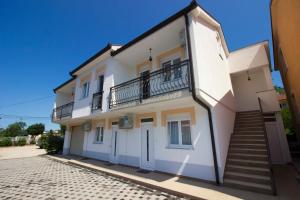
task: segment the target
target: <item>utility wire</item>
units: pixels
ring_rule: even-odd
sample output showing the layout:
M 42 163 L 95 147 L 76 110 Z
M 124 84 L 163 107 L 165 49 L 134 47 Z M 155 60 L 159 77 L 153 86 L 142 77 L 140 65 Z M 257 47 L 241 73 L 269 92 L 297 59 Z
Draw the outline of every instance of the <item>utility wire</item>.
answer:
M 0 114 L 0 118 L 18 118 L 22 119 L 20 118 L 25 119 L 50 119 L 50 117 L 40 116 L 24 116 L 18 115 L 4 114 Z
M 2 109 L 15 106 L 20 105 L 21 105 L 34 102 L 40 101 L 50 98 L 54 97 L 53 96 L 52 94 L 51 96 L 47 96 L 39 98 L 29 100 L 15 103 L 2 106 L 0 106 L 0 109 Z

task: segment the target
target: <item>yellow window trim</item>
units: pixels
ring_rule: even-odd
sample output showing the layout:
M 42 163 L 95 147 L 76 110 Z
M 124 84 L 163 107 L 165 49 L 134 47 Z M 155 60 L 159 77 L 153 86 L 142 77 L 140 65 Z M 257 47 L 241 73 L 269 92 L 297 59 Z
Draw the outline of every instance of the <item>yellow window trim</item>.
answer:
M 179 53 L 181 60 L 185 59 L 184 58 L 184 50 L 181 46 L 177 46 L 179 47 L 176 47 L 172 49 L 168 50 L 164 52 L 163 52 L 156 57 L 157 59 L 157 66 L 158 70 L 160 68 L 161 60 L 164 58 L 168 57 L 177 53 Z
M 119 120 L 119 118 L 117 117 L 113 118 L 110 118 L 108 121 L 108 129 L 111 129 L 112 127 L 112 123 L 114 122 L 118 122 Z
M 145 61 L 141 63 L 136 66 L 136 72 L 137 76 L 139 76 L 141 72 L 141 69 L 146 66 L 147 66 L 146 70 L 147 68 L 150 72 L 152 69 L 152 63 L 148 60 Z
M 141 124 L 141 119 L 148 118 L 153 118 L 153 126 L 156 127 L 157 125 L 157 120 L 156 113 L 154 112 L 150 112 L 152 113 L 148 113 L 136 114 L 136 119 L 135 128 L 140 128 Z
M 93 120 L 92 123 L 92 128 L 94 129 L 99 125 L 101 125 L 105 130 L 106 124 L 106 120 L 105 119 L 101 119 L 99 120 Z
M 187 107 L 185 108 L 181 108 L 177 109 L 167 110 L 161 112 L 161 124 L 164 128 L 166 126 L 167 122 L 167 117 L 171 115 L 181 114 L 185 113 L 189 113 L 189 114 L 191 118 L 191 124 L 195 126 L 196 120 L 195 108 L 193 107 Z

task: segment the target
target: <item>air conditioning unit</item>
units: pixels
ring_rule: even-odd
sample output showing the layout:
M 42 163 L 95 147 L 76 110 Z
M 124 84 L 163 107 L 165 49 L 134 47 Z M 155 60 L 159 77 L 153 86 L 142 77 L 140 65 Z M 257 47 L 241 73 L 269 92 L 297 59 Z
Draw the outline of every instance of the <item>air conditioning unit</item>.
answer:
M 118 122 L 119 128 L 120 129 L 132 129 L 134 125 L 133 115 L 132 114 L 128 114 L 128 115 L 120 117 L 119 120 L 119 124 Z
M 82 124 L 82 127 L 83 131 L 90 131 L 92 126 L 91 123 L 92 122 L 84 122 L 86 123 Z

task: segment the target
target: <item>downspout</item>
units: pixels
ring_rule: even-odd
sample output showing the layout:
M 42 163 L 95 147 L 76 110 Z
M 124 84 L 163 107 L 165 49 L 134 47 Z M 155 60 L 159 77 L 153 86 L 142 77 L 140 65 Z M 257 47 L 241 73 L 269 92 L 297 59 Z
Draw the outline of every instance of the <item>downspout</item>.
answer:
M 194 101 L 207 110 L 208 113 L 209 123 L 210 132 L 212 149 L 214 165 L 215 175 L 215 179 L 216 185 L 219 185 L 220 183 L 219 177 L 218 164 L 216 152 L 216 147 L 215 142 L 213 125 L 212 120 L 212 116 L 210 107 L 197 97 L 196 92 L 195 83 L 194 72 L 192 54 L 191 49 L 191 45 L 189 27 L 189 21 L 188 16 L 189 15 L 185 14 L 185 22 L 187 39 L 188 53 L 188 54 L 190 61 L 190 70 L 191 78 L 192 96 Z

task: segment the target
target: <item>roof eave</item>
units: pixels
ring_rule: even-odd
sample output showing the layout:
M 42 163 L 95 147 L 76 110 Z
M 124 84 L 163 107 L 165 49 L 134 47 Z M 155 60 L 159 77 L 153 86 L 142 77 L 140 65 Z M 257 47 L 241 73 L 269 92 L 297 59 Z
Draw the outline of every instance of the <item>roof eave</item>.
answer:
M 192 10 L 198 6 L 199 6 L 197 2 L 196 1 L 192 1 L 189 5 L 166 19 L 150 29 L 132 40 L 123 46 L 116 50 L 111 52 L 111 56 L 114 56 L 125 50 L 138 42 L 152 34 L 157 31 L 174 21 L 179 18 L 188 13 Z

